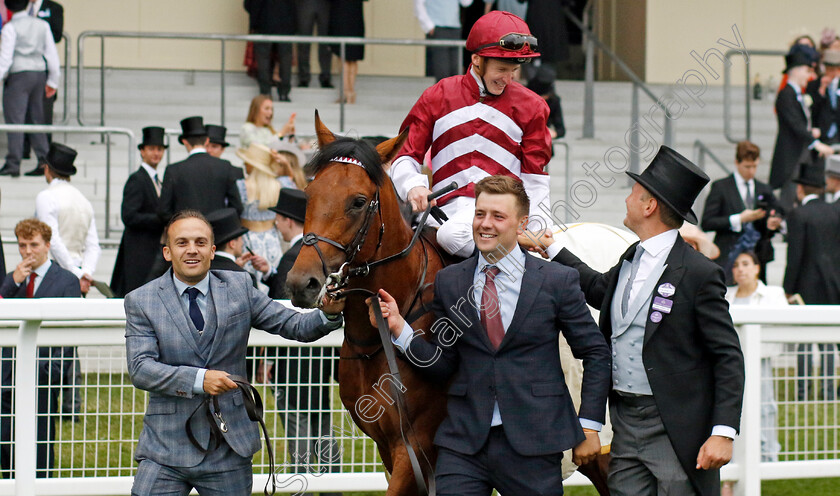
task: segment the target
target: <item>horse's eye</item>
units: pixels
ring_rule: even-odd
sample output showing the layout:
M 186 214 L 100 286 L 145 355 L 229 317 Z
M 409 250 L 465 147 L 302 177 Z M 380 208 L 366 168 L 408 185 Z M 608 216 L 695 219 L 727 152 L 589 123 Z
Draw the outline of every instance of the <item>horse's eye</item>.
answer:
M 363 197 L 358 197 L 353 200 L 352 207 L 354 209 L 360 209 L 364 207 L 367 202 L 367 199 Z

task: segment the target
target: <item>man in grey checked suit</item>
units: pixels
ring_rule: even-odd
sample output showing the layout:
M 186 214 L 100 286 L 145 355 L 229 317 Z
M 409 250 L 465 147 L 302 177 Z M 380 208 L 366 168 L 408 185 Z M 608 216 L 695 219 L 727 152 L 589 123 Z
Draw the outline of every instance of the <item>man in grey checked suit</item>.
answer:
M 251 456 L 261 448 L 258 424 L 249 420 L 241 392 L 228 375 L 245 377 L 247 340 L 252 327 L 300 341 L 315 341 L 341 325 L 342 302 L 325 301 L 322 310 L 305 314 L 285 308 L 254 288 L 248 274 L 229 271 L 209 271 L 214 252 L 212 229 L 206 219 L 197 211 L 183 211 L 173 217 L 166 229 L 166 244 L 162 251 L 172 268 L 159 278 L 128 294 L 125 299 L 127 357 L 129 374 L 135 386 L 151 393 L 135 455 L 139 465 L 132 491 L 133 495 L 168 494 L 186 494 L 195 487 L 201 495 L 250 495 L 252 486 Z M 211 419 L 216 425 L 212 430 L 221 434 L 222 440 L 215 449 L 211 439 Z M 197 442 L 203 449 L 199 449 L 189 440 L 185 426 L 187 421 Z M 201 413 L 202 407 L 213 414 Z

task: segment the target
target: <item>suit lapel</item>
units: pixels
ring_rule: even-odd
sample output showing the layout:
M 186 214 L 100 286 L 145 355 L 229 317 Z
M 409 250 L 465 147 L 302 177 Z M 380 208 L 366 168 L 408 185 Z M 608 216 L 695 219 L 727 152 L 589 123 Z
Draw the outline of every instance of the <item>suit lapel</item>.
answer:
M 140 170 L 137 173 L 140 175 L 141 181 L 145 190 L 145 195 L 148 199 L 154 203 L 159 197 L 153 181 L 146 170 L 141 166 Z
M 657 288 L 666 283 L 671 284 L 674 288 L 678 288 L 681 280 L 685 272 L 683 261 L 686 249 L 691 249 L 683 240 L 679 235 L 665 262 L 667 266 L 657 282 L 656 287 Z M 668 319 L 669 315 L 665 314 L 659 322 L 653 322 L 650 318 L 646 318 L 645 335 L 643 345 L 646 345 L 652 336 L 659 328 L 661 323 Z
M 525 318 L 527 317 L 534 302 L 539 296 L 540 290 L 544 280 L 544 276 L 540 269 L 535 258 L 526 255 L 525 271 L 521 275 L 522 279 L 519 299 L 518 299 L 513 317 L 510 324 L 506 330 L 504 338 L 499 347 L 499 349 L 503 348 L 509 341 L 513 339 L 515 333 L 523 324 Z
M 54 284 L 54 280 L 57 275 L 57 262 L 53 261 L 50 266 L 39 285 L 33 296 L 35 298 L 43 298 L 46 291 L 47 293 Z M 25 298 L 26 292 L 26 283 L 21 286 L 24 288 L 23 295 Z M 28 278 L 23 281 L 28 284 Z
M 210 290 L 212 295 L 216 318 L 216 327 L 210 352 L 207 356 L 208 362 L 214 355 L 219 346 L 222 341 L 225 328 L 226 316 L 226 310 L 228 309 L 227 288 L 227 283 L 211 272 L 210 275 Z
M 738 188 L 737 183 L 733 174 L 727 178 L 727 186 L 726 190 L 728 198 L 728 202 L 738 211 L 742 211 L 747 208 L 742 197 Z M 753 196 L 755 197 L 755 191 Z
M 158 295 L 170 316 L 171 320 L 184 340 L 198 356 L 202 356 L 195 335 L 191 329 L 181 303 L 180 297 L 172 280 L 172 270 L 170 269 L 160 278 L 159 291 Z

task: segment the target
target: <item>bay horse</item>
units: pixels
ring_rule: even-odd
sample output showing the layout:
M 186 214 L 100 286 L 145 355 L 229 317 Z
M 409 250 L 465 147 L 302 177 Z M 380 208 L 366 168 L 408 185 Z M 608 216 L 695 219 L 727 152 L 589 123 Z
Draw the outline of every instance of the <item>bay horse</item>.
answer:
M 389 388 L 392 381 L 377 328 L 371 327 L 365 298 L 384 287 L 397 301 L 403 314 L 422 314 L 410 324 L 416 329 L 429 330 L 435 316 L 423 310 L 432 301 L 434 276 L 445 264 L 444 256 L 429 238 L 422 235 L 405 255 L 377 266 L 368 274 L 349 277 L 343 291 L 347 299 L 344 312 L 345 338 L 340 354 L 338 376 L 340 399 L 358 427 L 375 441 L 385 467 L 391 475 L 387 496 L 415 495 L 418 491 L 403 434 L 407 435 L 421 464 L 428 485 L 431 481 L 436 455 L 433 437 L 446 412 L 446 385 L 432 383 L 424 379 L 405 361 L 399 360 L 400 388 L 404 390 L 410 429 L 399 413 Z M 361 140 L 335 137 L 315 113 L 319 152 L 307 166 L 307 173 L 315 178 L 306 188 L 307 206 L 304 228 L 304 244 L 286 280 L 293 305 L 306 308 L 315 306 L 328 283 L 328 275 L 347 265 L 345 270 L 396 255 L 408 247 L 414 233 L 403 215 L 394 187 L 383 166 L 394 158 L 407 137 L 406 132 L 375 147 Z
M 431 303 L 435 274 L 453 259 L 438 248 L 433 237 L 421 236 L 411 245 L 414 232 L 404 214 L 392 183 L 383 166 L 394 158 L 407 137 L 408 131 L 375 147 L 361 140 L 338 138 L 323 124 L 316 111 L 315 120 L 319 151 L 306 167 L 307 174 L 315 177 L 305 190 L 307 198 L 303 247 L 286 279 L 292 305 L 303 308 L 315 307 L 330 284 L 340 280 L 347 299 L 343 315 L 345 339 L 341 349 L 338 371 L 339 392 L 342 403 L 357 426 L 376 443 L 382 461 L 391 476 L 386 496 L 416 496 L 419 491 L 403 436 L 407 436 L 421 464 L 427 485 L 431 485 L 436 456 L 433 438 L 446 413 L 446 385 L 429 382 L 404 361 L 399 360 L 400 388 L 405 394 L 407 420 L 401 415 L 394 398 L 390 397 L 386 382 L 393 382 L 377 329 L 371 326 L 365 298 L 383 288 L 392 295 L 412 328 L 426 331 L 422 338 L 427 338 L 435 316 L 425 308 Z M 602 455 L 579 471 L 592 480 L 601 495 L 606 495 L 606 465 L 610 455 Z

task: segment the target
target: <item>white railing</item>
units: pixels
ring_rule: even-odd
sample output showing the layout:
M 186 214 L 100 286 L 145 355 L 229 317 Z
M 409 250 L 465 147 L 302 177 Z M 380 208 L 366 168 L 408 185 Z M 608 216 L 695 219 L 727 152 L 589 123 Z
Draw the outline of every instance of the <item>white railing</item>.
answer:
M 0 480 L 0 495 L 95 495 L 128 494 L 136 468 L 133 453 L 146 405 L 146 394 L 133 388 L 126 373 L 124 343 L 124 315 L 122 300 L 26 299 L 0 300 L 0 347 L 16 347 L 14 421 L 15 479 Z M 782 446 L 778 462 L 761 462 L 760 343 L 831 343 L 840 340 L 840 306 L 775 309 L 734 308 L 732 313 L 740 334 L 747 365 L 747 383 L 741 427 L 734 462 L 722 469 L 722 479 L 737 480 L 736 495 L 760 496 L 761 479 L 793 479 L 840 476 L 839 403 L 834 399 L 807 398 L 800 402 L 796 397 L 795 353 L 786 352 L 774 358 L 774 380 L 779 411 L 779 436 Z M 52 478 L 36 478 L 36 389 L 50 386 L 37 384 L 37 348 L 44 346 L 77 346 L 85 378 L 81 387 L 85 406 L 78 423 L 58 420 L 54 445 L 56 454 Z M 339 404 L 336 383 L 325 378 L 321 383 L 303 385 L 310 388 L 329 387 L 332 399 L 329 408 L 309 409 L 331 417 L 332 437 L 340 446 L 341 461 L 321 475 L 319 467 L 312 466 L 310 473 L 296 479 L 306 481 L 307 492 L 346 491 L 382 491 L 388 486 L 374 444 L 355 428 Z M 285 446 L 287 439 L 277 415 L 293 409 L 274 400 L 275 379 L 271 384 L 258 384 L 266 404 L 266 422 L 273 439 L 278 468 L 293 465 Z M 294 343 L 260 331 L 252 333 L 249 344 L 256 347 L 339 347 L 343 338 L 339 331 L 315 343 Z M 254 491 L 260 492 L 269 474 L 264 449 L 254 457 Z M 337 366 L 337 352 L 319 359 L 318 364 Z M 566 485 L 585 485 L 589 482 L 576 473 Z M 268 351 L 251 351 L 251 358 L 271 358 Z M 291 483 L 280 491 L 297 492 L 303 486 Z M 286 367 L 300 367 L 295 358 L 286 358 Z M 830 372 L 835 387 L 838 383 L 835 371 Z M 817 385 L 817 378 L 801 378 Z

